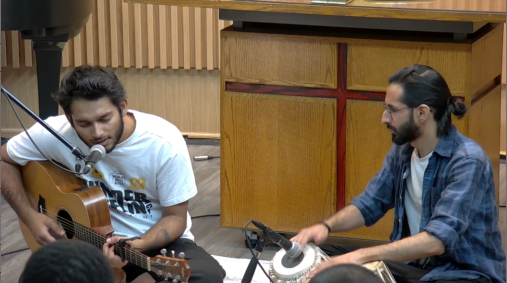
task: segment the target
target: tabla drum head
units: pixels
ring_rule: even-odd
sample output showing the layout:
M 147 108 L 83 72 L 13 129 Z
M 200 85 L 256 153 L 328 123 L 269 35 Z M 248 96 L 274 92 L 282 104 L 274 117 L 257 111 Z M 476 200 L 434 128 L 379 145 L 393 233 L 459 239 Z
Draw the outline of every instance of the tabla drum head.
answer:
M 308 273 L 325 260 L 329 258 L 325 253 L 312 243 L 308 243 L 302 250 L 302 254 L 297 258 L 292 260 L 293 264 L 289 263 L 286 255 L 286 251 L 282 249 L 276 253 L 271 262 L 269 271 L 271 279 L 276 283 L 281 282 L 286 283 L 293 282 L 297 283 L 306 282 L 305 275 Z

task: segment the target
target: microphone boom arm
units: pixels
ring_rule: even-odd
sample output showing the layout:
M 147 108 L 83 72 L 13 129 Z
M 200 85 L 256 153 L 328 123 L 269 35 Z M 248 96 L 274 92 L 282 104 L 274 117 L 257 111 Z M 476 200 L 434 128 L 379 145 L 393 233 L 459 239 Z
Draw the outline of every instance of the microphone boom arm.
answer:
M 45 128 L 54 136 L 70 149 L 73 155 L 82 160 L 85 160 L 85 156 L 81 150 L 78 147 L 74 146 L 61 135 L 53 129 L 43 120 L 39 117 L 32 111 L 22 103 L 8 91 L 2 86 L 1 91 L 6 95 L 8 99 L 14 102 L 29 115 L 33 118 Z

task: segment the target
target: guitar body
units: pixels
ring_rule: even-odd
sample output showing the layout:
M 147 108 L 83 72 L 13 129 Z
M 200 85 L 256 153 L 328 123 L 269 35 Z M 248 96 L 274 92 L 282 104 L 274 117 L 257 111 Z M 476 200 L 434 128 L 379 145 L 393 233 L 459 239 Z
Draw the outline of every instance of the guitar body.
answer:
M 86 242 L 86 239 L 78 239 L 74 234 L 72 227 L 69 223 L 76 222 L 95 231 L 104 236 L 110 236 L 114 231 L 111 225 L 111 219 L 107 200 L 103 192 L 100 188 L 95 186 L 89 188 L 85 185 L 76 177 L 72 174 L 62 170 L 48 161 L 31 161 L 21 168 L 22 177 L 25 188 L 29 198 L 34 208 L 40 213 L 42 212 L 61 226 L 66 232 L 65 238 L 72 240 L 81 240 Z M 27 226 L 20 220 L 19 222 L 23 236 L 26 241 L 29 248 L 34 252 L 40 248 Z M 116 282 L 124 282 L 125 276 L 124 272 L 119 269 L 115 271 Z

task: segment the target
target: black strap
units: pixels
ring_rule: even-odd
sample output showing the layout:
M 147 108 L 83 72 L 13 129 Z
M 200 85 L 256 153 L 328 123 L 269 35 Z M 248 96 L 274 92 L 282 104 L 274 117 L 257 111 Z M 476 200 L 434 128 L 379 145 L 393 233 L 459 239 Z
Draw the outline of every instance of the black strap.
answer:
M 132 241 L 137 239 L 141 239 L 141 238 L 136 236 L 136 237 L 121 239 L 119 240 L 120 252 L 120 257 L 122 260 L 122 262 L 125 262 L 126 259 L 125 258 L 124 250 L 126 243 L 126 241 Z
M 328 230 L 328 234 L 332 233 L 331 232 L 331 227 L 329 225 L 322 221 L 323 222 L 319 222 L 319 223 L 324 225 Z

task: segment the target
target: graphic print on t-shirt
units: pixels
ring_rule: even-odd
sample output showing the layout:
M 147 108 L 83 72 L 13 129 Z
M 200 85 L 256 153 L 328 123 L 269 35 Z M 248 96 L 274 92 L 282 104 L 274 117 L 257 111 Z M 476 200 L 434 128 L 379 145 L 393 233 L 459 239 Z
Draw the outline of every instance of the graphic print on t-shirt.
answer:
M 91 176 L 102 180 L 99 181 L 87 180 L 80 178 L 83 183 L 90 187 L 95 186 L 101 188 L 107 199 L 110 208 L 132 216 L 141 214 L 144 219 L 152 218 L 151 209 L 153 205 L 147 198 L 145 193 L 139 191 L 144 189 L 145 183 L 144 178 L 130 178 L 130 186 L 137 191 L 120 188 L 120 190 L 111 189 L 105 182 L 103 173 L 94 169 Z M 126 184 L 124 175 L 119 172 L 114 172 L 109 175 L 110 184 L 117 186 L 122 187 Z
M 104 177 L 102 172 L 97 171 L 96 167 L 95 169 L 94 167 L 90 175 L 91 176 L 95 178 L 99 178 L 104 180 Z
M 133 188 L 137 190 L 143 190 L 145 186 L 145 179 L 143 178 L 130 178 L 130 187 Z

